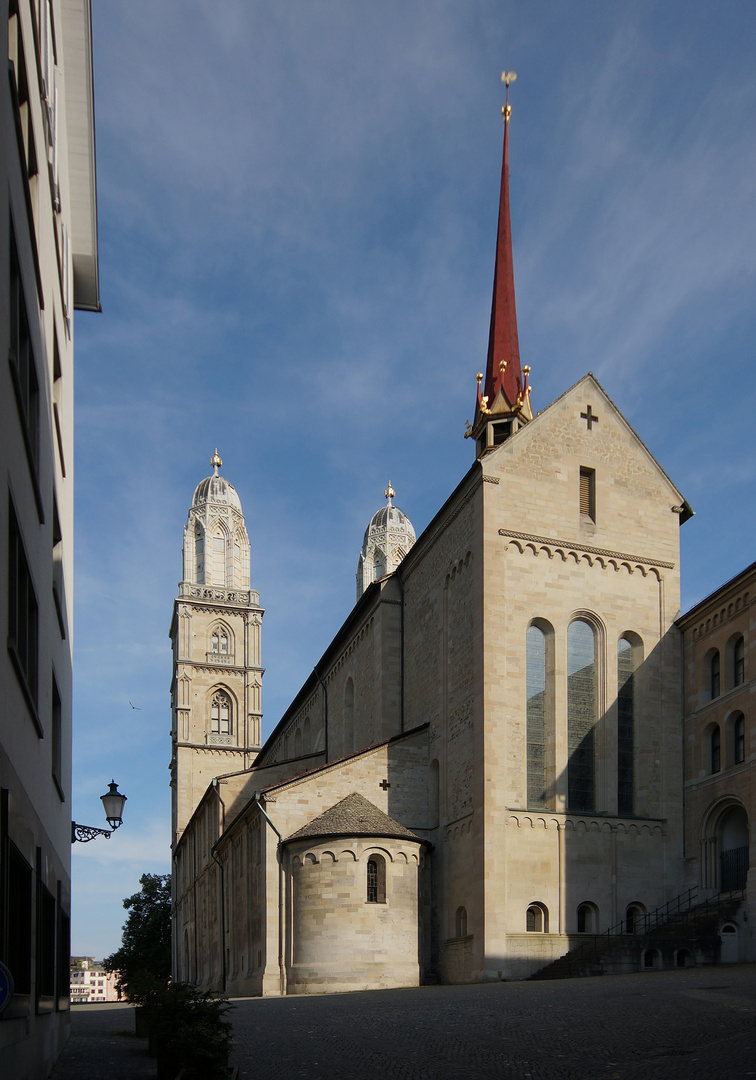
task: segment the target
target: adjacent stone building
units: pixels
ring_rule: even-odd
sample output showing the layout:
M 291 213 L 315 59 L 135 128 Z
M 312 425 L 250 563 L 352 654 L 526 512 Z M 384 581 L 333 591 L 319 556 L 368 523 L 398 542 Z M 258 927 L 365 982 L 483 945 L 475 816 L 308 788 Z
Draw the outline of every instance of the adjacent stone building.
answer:
M 507 109 L 489 352 L 470 428 L 476 461 L 414 544 L 403 546 L 402 559 L 365 578 L 367 559 L 391 548 L 391 536 L 370 539 L 376 526 L 390 529 L 393 491 L 382 520 L 370 522 L 358 567 L 358 602 L 256 757 L 246 735 L 230 733 L 237 755 L 251 754 L 247 762 L 207 758 L 215 729 L 212 692 L 231 692 L 218 669 L 205 675 L 207 620 L 221 617 L 214 607 L 188 627 L 174 665 L 174 806 L 174 917 L 176 977 L 235 994 L 275 994 L 515 978 L 533 972 L 589 934 L 651 910 L 681 893 L 687 884 L 683 847 L 679 578 L 679 527 L 692 513 L 685 500 L 590 373 L 536 416 L 531 409 L 528 366 L 521 367 L 517 334 L 509 216 Z M 231 604 L 227 593 L 204 597 L 202 583 L 189 572 L 185 570 L 178 604 Z M 192 738 L 183 749 L 179 701 L 189 702 Z
M 0 1014 L 0 1058 L 3 1075 L 16 1080 L 46 1080 L 68 1034 L 70 928 L 73 555 L 73 419 L 74 309 L 99 311 L 96 184 L 90 7 L 87 0 L 0 0 L 0 35 L 4 74 L 0 88 L 0 543 L 0 621 L 3 645 L 0 655 L 0 959 L 10 973 L 15 991 Z
M 698 883 L 703 896 L 746 889 L 753 889 L 756 859 L 749 827 L 756 812 L 756 784 L 753 777 L 756 758 L 756 732 L 754 703 L 756 692 L 756 616 L 753 599 L 756 594 L 756 562 L 692 608 L 679 622 L 684 638 L 685 847 L 686 877 Z M 754 959 L 756 950 L 745 904 L 734 918 L 727 919 L 720 929 L 723 960 Z

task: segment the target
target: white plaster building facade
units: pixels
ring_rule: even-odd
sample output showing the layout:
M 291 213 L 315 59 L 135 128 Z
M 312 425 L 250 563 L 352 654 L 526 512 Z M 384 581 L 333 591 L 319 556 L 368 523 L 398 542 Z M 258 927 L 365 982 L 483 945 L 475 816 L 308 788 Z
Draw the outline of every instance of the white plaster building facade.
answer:
M 71 809 L 71 686 L 73 554 L 73 309 L 99 311 L 99 294 L 90 10 L 87 0 L 1 0 L 0 25 L 7 75 L 0 90 L 0 419 L 0 608 L 4 644 L 0 657 L 0 958 L 12 974 L 16 993 L 0 1016 L 0 1056 L 5 1074 L 18 1078 L 46 1078 L 68 1032 Z
M 99 1003 L 114 1002 L 121 1000 L 121 995 L 117 986 L 119 978 L 118 973 L 105 971 L 100 965 L 93 961 L 84 960 L 79 967 L 72 967 L 70 971 L 70 990 L 71 1004 Z

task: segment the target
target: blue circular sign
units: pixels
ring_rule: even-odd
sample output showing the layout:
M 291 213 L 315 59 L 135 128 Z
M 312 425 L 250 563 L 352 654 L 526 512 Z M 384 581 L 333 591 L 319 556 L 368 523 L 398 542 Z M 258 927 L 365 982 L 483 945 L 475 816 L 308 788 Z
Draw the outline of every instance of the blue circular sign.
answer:
M 4 1010 L 9 1003 L 14 993 L 14 987 L 12 975 L 6 966 L 0 961 L 0 1014 Z

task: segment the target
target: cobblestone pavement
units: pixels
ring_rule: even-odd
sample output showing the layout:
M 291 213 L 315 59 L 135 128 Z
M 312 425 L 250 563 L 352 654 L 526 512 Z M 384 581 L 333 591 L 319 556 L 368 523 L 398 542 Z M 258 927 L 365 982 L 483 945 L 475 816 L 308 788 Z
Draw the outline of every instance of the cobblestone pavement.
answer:
M 409 989 L 320 996 L 237 1000 L 230 1016 L 234 1023 L 235 1045 L 232 1057 L 242 1080 L 271 1076 L 283 1080 L 565 1080 L 756 1080 L 756 964 L 582 979 Z M 72 1037 L 51 1079 L 59 1080 L 154 1080 L 155 1062 L 146 1056 L 146 1042 L 133 1038 L 133 1014 L 129 1005 L 92 1005 L 72 1009 Z
M 134 1011 L 132 1006 L 120 1003 L 76 1004 L 71 1011 L 71 1036 L 51 1075 L 51 1080 L 154 1080 L 156 1073 L 155 1060 L 147 1055 L 147 1040 L 134 1037 Z
M 239 1066 L 241 1080 L 273 1075 L 279 1080 L 313 1080 L 339 1078 L 366 1080 L 598 1080 L 738 1080 L 756 1076 L 756 965 L 734 966 L 544 982 L 525 982 L 399 990 L 277 999 L 241 999 L 233 1015 L 236 1043 L 233 1062 Z

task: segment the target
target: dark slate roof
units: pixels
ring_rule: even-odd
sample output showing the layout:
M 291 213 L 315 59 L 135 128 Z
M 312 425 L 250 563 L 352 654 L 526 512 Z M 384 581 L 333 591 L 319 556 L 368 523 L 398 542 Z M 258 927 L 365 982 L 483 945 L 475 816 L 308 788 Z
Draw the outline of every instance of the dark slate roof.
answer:
M 383 812 L 356 791 L 328 809 L 290 836 L 284 842 L 313 837 L 331 836 L 401 838 L 427 843 L 425 840 Z

